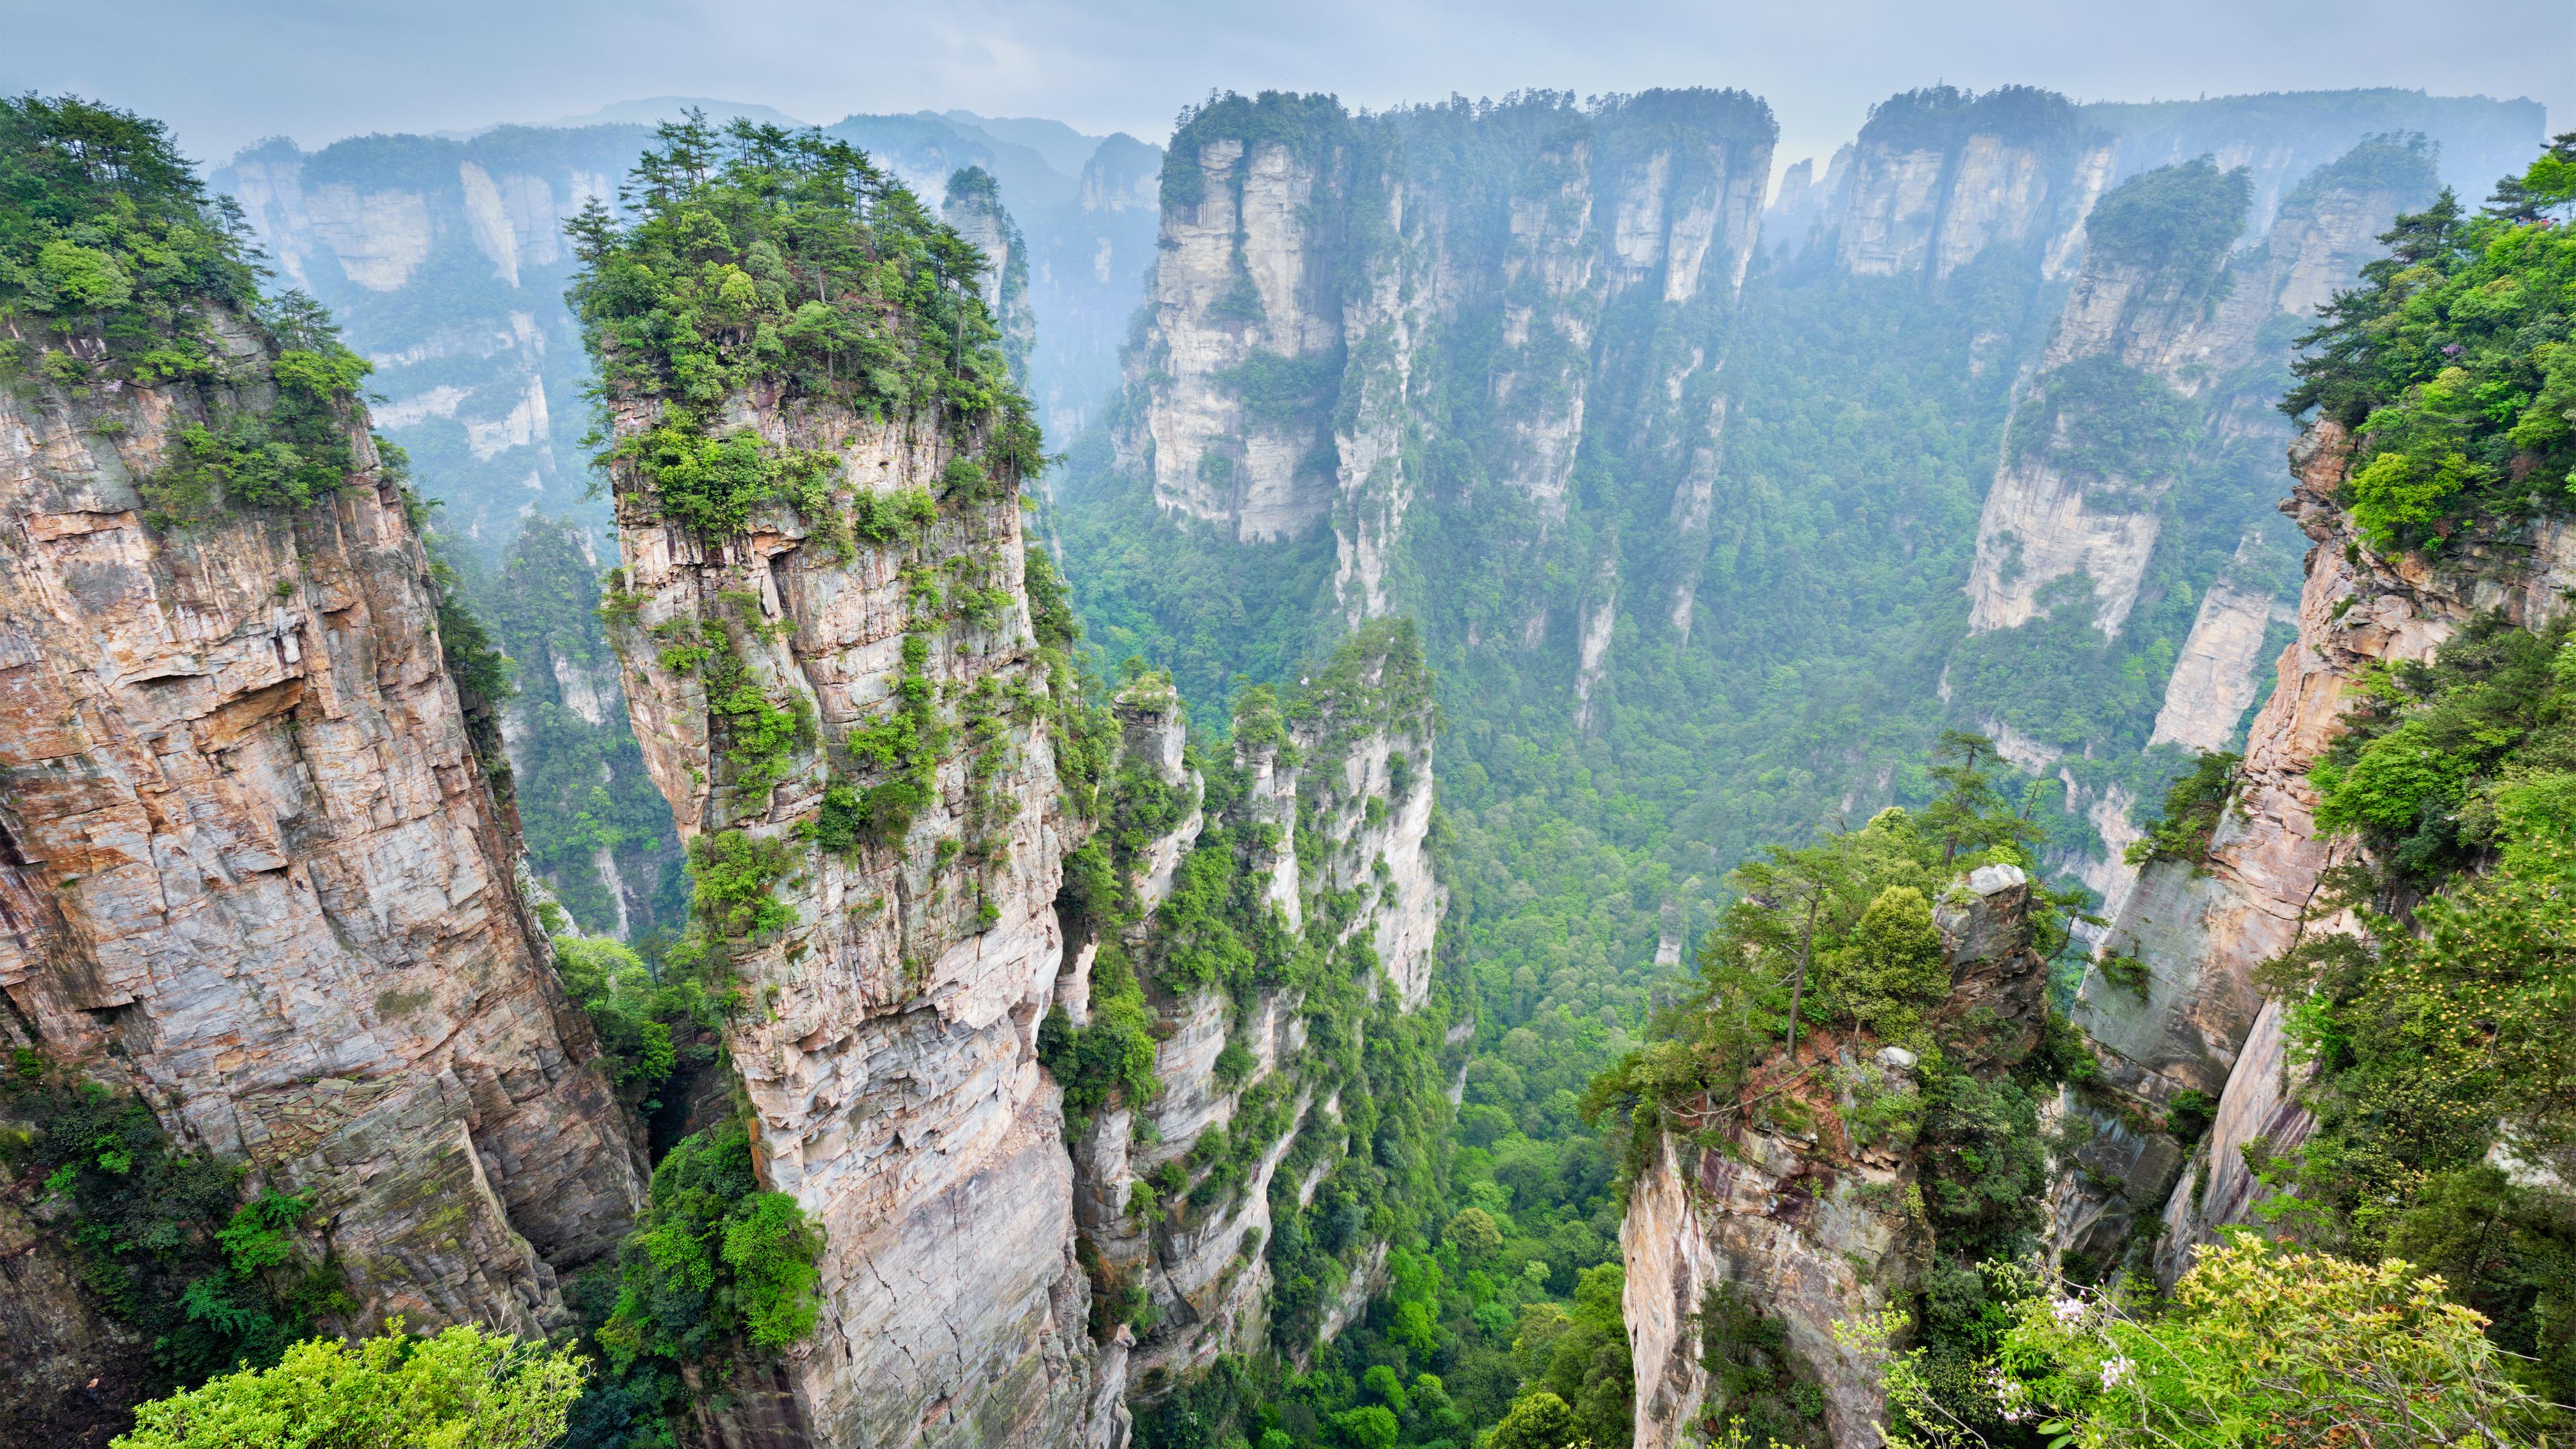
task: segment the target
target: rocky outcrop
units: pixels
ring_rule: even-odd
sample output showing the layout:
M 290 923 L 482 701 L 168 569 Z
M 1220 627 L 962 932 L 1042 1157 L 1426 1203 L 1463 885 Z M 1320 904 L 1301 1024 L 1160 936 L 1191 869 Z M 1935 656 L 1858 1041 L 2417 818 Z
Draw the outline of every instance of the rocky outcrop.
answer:
M 1148 1321 L 1125 1360 L 1139 1395 L 1159 1397 L 1223 1354 L 1253 1352 L 1269 1344 L 1271 1265 L 1261 1250 L 1276 1234 L 1275 1203 L 1308 1204 L 1345 1151 L 1337 1086 L 1304 1057 L 1313 1028 L 1305 993 L 1287 985 L 1163 990 L 1151 975 L 1164 943 L 1162 921 L 1150 917 L 1125 928 L 1119 947 L 1145 968 L 1155 1020 L 1157 1092 L 1142 1103 L 1117 1097 L 1093 1117 L 1074 1142 L 1077 1217 L 1103 1280 L 1130 1291 Z M 1286 930 L 1326 933 L 1325 947 L 1364 941 L 1405 1011 L 1421 1008 L 1432 984 L 1432 944 L 1445 896 L 1428 871 L 1433 723 L 1427 677 L 1408 635 L 1384 622 L 1365 632 L 1281 716 L 1271 707 L 1237 721 L 1233 776 L 1242 787 L 1215 821 L 1197 810 L 1136 852 L 1130 881 L 1148 910 L 1168 897 L 1173 866 L 1211 828 L 1263 880 L 1258 899 Z M 1183 761 L 1187 727 L 1167 679 L 1146 675 L 1121 692 L 1122 758 L 1143 761 L 1164 783 L 1199 796 Z M 1380 1281 L 1383 1242 L 1342 1283 L 1355 1301 L 1321 1315 L 1320 1337 L 1334 1335 Z M 1244 1164 L 1221 1184 L 1199 1175 L 1211 1134 Z M 1139 1185 L 1174 1174 L 1192 1182 L 1178 1199 Z
M 1029 356 L 1037 336 L 1037 319 L 1030 293 L 1029 246 L 1004 205 L 994 178 L 979 167 L 966 167 L 947 178 L 943 219 L 984 256 L 987 269 L 978 280 L 987 312 L 1001 334 L 1001 347 L 1015 383 L 1027 388 Z
M 606 512 L 588 499 L 583 343 L 561 299 L 576 262 L 563 227 L 591 200 L 615 207 L 617 183 L 653 137 L 647 124 L 496 126 L 469 136 L 357 136 L 308 153 L 283 140 L 262 143 L 209 170 L 213 186 L 233 196 L 284 280 L 328 303 L 377 367 L 378 425 L 411 452 L 449 510 L 448 525 L 495 552 L 508 543 L 524 507 L 604 528 Z M 938 197 L 952 174 L 971 167 L 999 181 L 998 201 L 1025 233 L 1025 306 L 1046 322 L 1031 339 L 1007 305 L 995 311 L 1028 357 L 1050 429 L 1070 438 L 1115 387 L 1119 351 L 1150 258 L 1160 149 L 1120 134 L 1101 139 L 1088 159 L 1014 145 L 965 114 L 845 117 L 827 132 L 861 146 L 924 197 Z
M 2151 746 L 2171 742 L 2200 753 L 2224 751 L 2236 742 L 2237 726 L 2254 702 L 2258 684 L 2256 672 L 2266 635 L 2275 624 L 2295 622 L 2293 613 L 2283 601 L 2222 576 L 2204 596 L 2165 691 L 2149 741 Z
M 347 425 L 358 468 L 339 491 L 301 511 L 226 509 L 185 528 L 154 525 L 138 487 L 172 459 L 181 428 L 204 421 L 209 395 L 236 409 L 268 407 L 270 344 L 222 314 L 209 318 L 229 380 L 221 385 L 0 392 L 0 567 L 9 581 L 0 610 L 0 826 L 0 985 L 10 1006 L 0 1031 L 87 1077 L 134 1089 L 184 1149 L 247 1160 L 262 1181 L 313 1201 L 303 1250 L 337 1268 L 353 1302 L 339 1321 L 356 1330 L 397 1312 L 417 1327 L 467 1320 L 534 1336 L 561 1322 L 558 1276 L 611 1250 L 642 1196 L 642 1164 L 585 1018 L 565 1000 L 515 885 L 515 823 L 489 789 L 441 650 L 438 603 L 408 497 L 380 471 L 361 413 Z M 66 1317 L 62 1355 L 89 1352 Z
M 1048 683 L 1031 634 L 1016 497 L 948 498 L 916 541 L 839 551 L 812 537 L 802 516 L 779 507 L 720 545 L 661 518 L 646 487 L 616 472 L 627 625 L 619 632 L 627 699 L 647 763 L 685 837 L 753 862 L 761 890 L 792 919 L 722 950 L 744 1008 L 727 1023 L 728 1046 L 752 1108 L 749 1126 L 772 1187 L 794 1196 L 826 1232 L 820 1328 L 786 1363 L 793 1395 L 816 1443 L 856 1446 L 1060 1444 L 1086 1437 L 1100 1375 L 1085 1327 L 1087 1286 L 1074 1261 L 1072 1186 L 1057 1092 L 1036 1063 L 1036 1031 L 1054 995 L 1064 949 L 1054 904 L 1071 835 L 1042 712 Z M 837 852 L 807 841 L 827 807 L 836 743 L 916 700 L 934 701 L 942 747 L 915 813 L 891 833 Z M 971 447 L 925 419 L 870 420 L 831 408 L 785 410 L 752 398 L 739 415 L 773 443 L 827 451 L 843 465 L 832 506 L 847 509 L 855 491 L 938 490 L 949 462 Z M 752 771 L 711 711 L 707 675 L 718 670 L 804 723 L 780 755 Z M 917 587 L 918 577 L 948 578 L 988 607 L 968 614 Z M 620 437 L 652 422 L 649 406 L 622 402 L 612 422 Z M 662 649 L 684 636 L 712 656 Z
M 2094 975 L 2075 1006 L 2076 1019 L 2105 1050 L 2107 1101 L 2065 1098 L 2062 1123 L 2078 1146 L 2055 1190 L 2054 1242 L 2072 1263 L 2110 1264 L 2164 1202 L 2189 1149 L 2156 1126 L 2179 1093 L 2218 1098 L 2242 1053 L 2279 1055 L 2278 1039 L 2257 1040 L 2261 1004 L 2247 982 L 2252 966 L 2292 941 L 2326 848 L 2307 839 L 2302 777 L 2341 706 L 2298 698 L 2306 674 L 2321 666 L 2306 602 L 2295 611 L 2277 590 L 2287 550 L 2265 526 L 2248 525 L 2233 554 L 2209 576 L 2165 690 L 2149 743 L 2219 751 L 2235 745 L 2238 722 L 2260 693 L 2257 662 L 2293 621 L 2305 643 L 2283 655 L 2282 678 L 2245 747 L 2249 783 L 2207 863 L 2197 869 L 2165 862 L 2108 884 L 2103 953 L 2143 963 L 2143 991 Z M 2218 296 L 2177 327 L 2170 307 L 2149 303 L 2146 325 L 2108 328 L 2101 343 L 2190 403 L 2212 481 L 2225 491 L 2200 506 L 2255 494 L 2266 471 L 2255 465 L 2291 438 L 2288 425 L 2266 406 L 2279 378 L 2272 361 L 2324 293 L 2356 272 L 2392 216 L 2425 200 L 2433 183 L 2428 157 L 2408 147 L 2373 141 L 2323 168 L 2286 198 L 2262 243 L 2230 260 Z M 2299 1128 L 2272 1118 L 2284 1098 L 2277 1081 L 2265 1106 L 2238 1109 L 2207 1146 L 2233 1193 L 2248 1190 L 2234 1144 L 2256 1134 L 2284 1141 Z M 2171 505 L 2138 498 L 2123 515 L 2141 527 L 2171 512 Z M 2313 542 L 2320 537 L 2316 482 L 2294 514 Z M 2343 564 L 2312 549 L 2307 594 Z M 1986 511 L 1990 522 L 2011 504 L 2001 478 Z
M 1774 1057 L 1756 1068 L 1738 1100 L 1706 1103 L 1684 1118 L 1711 1146 L 1664 1135 L 1633 1184 L 1620 1238 L 1627 1275 L 1623 1304 L 1635 1373 L 1635 1442 L 1642 1449 L 1667 1449 L 1706 1438 L 1724 1414 L 1723 1391 L 1704 1362 L 1701 1328 L 1706 1307 L 1721 1293 L 1781 1328 L 1787 1355 L 1822 1393 L 1825 1432 L 1843 1449 L 1869 1449 L 1879 1443 L 1883 1398 L 1878 1359 L 1837 1344 L 1833 1329 L 1902 1302 L 1915 1291 L 1933 1245 L 1921 1212 L 1912 1142 L 1857 1132 L 1846 1117 L 1861 1097 L 1916 1093 L 1916 1058 L 1901 1049 L 1822 1033 L 1801 1041 L 1795 1063 Z M 1953 986 L 1935 1027 L 1958 1066 L 1980 1076 L 1996 1074 L 2037 1047 L 2047 968 L 2027 943 L 2030 883 L 2017 867 L 1988 865 L 1954 886 L 1936 912 Z
M 2339 731 L 2352 685 L 2369 666 L 2428 658 L 2472 614 L 2491 609 L 2529 628 L 2553 618 L 2576 583 L 2576 528 L 2556 519 L 2454 549 L 2438 568 L 2409 555 L 2387 560 L 2360 546 L 2336 500 L 2350 447 L 2338 426 L 2320 423 L 2294 453 L 2296 487 L 2282 508 L 2312 541 L 2295 642 L 2278 656 L 2279 682 L 2250 729 L 2241 781 L 2204 862 L 2151 864 L 2115 918 L 2104 950 L 2138 960 L 2146 974 L 2143 994 L 2115 984 L 2098 967 L 2085 977 L 2073 1014 L 2099 1046 L 2109 1107 L 2069 1097 L 2063 1110 L 2092 1124 L 2090 1140 L 2058 1183 L 2052 1203 L 2053 1245 L 2098 1265 L 2120 1261 L 2140 1223 L 2162 1219 L 2153 1264 L 2168 1281 L 2187 1265 L 2190 1249 L 2229 1223 L 2245 1222 L 2264 1191 L 2247 1170 L 2240 1147 L 2259 1136 L 2281 1149 L 2296 1145 L 2308 1127 L 2291 1094 L 2280 1005 L 2265 1001 L 2252 983 L 2253 970 L 2310 931 L 2339 929 L 2309 917 L 2319 875 L 2350 851 L 2350 842 L 2317 839 L 2306 772 Z M 2215 1122 L 2194 1150 L 2155 1128 L 2184 1091 L 2215 1099 Z

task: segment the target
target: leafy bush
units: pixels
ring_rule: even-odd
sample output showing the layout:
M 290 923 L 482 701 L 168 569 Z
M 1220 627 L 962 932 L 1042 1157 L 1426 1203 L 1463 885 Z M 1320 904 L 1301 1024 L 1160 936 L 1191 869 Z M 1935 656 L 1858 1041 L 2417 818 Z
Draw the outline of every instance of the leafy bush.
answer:
M 1999 1356 L 2005 1372 L 1994 1381 L 2001 1414 L 2090 1446 L 2387 1445 L 2528 1445 L 2551 1422 L 2547 1404 L 2516 1385 L 2477 1314 L 2445 1299 L 2443 1283 L 2394 1258 L 2374 1265 L 2276 1247 L 2242 1234 L 2223 1246 L 2203 1249 L 2160 1312 L 2074 1290 L 2022 1301 Z
M 2124 848 L 2124 860 L 2133 866 L 2165 859 L 2187 864 L 2199 875 L 2212 838 L 2227 809 L 2237 781 L 2241 755 L 2224 752 L 2200 752 L 2191 771 L 2177 778 L 2169 787 L 2159 817 L 2145 826 L 2141 837 Z
M 37 1220 L 78 1262 L 83 1283 L 113 1317 L 139 1332 L 151 1358 L 151 1385 L 188 1387 L 239 1363 L 269 1365 L 310 1327 L 313 1317 L 345 1307 L 336 1273 L 313 1257 L 298 1261 L 293 1234 L 311 1208 L 307 1199 L 268 1187 L 244 1202 L 245 1165 L 177 1150 L 142 1099 L 99 1083 L 72 1080 L 29 1051 L 0 1088 L 8 1114 L 26 1127 L 0 1138 L 0 1149 L 13 1173 L 42 1183 Z
M 772 837 L 755 837 L 737 829 L 699 837 L 691 843 L 691 872 L 694 883 L 694 910 L 726 938 L 756 939 L 795 923 L 794 908 L 777 899 L 770 888 L 789 873 L 792 864 L 785 843 Z
M 649 1114 L 658 1104 L 652 1100 L 677 1063 L 672 1024 L 692 1017 L 702 997 L 687 986 L 658 984 L 636 951 L 614 939 L 602 937 L 555 936 L 553 942 L 559 974 L 568 994 L 589 1018 L 613 1066 L 612 1073 L 621 1097 Z
M 567 1345 L 552 1349 L 460 1324 L 424 1340 L 407 1336 L 397 1315 L 378 1336 L 355 1342 L 315 1338 L 289 1347 L 275 1366 L 230 1373 L 189 1391 L 139 1407 L 135 1428 L 114 1441 L 115 1449 L 473 1449 L 544 1449 L 559 1442 L 588 1364 Z
M 737 1120 L 676 1143 L 654 1170 L 648 1203 L 619 1247 L 613 1269 L 593 1269 L 569 1296 L 584 1304 L 606 1368 L 572 1413 L 570 1445 L 640 1449 L 663 1444 L 713 1384 L 741 1365 L 765 1360 L 808 1335 L 819 1317 L 818 1283 L 823 1234 L 791 1197 L 762 1189 L 746 1128 Z

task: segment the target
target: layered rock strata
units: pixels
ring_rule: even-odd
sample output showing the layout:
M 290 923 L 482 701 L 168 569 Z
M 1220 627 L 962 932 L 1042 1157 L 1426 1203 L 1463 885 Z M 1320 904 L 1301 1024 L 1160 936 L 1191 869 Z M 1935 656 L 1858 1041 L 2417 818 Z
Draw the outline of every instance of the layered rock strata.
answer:
M 181 429 L 206 422 L 209 403 L 256 412 L 269 406 L 271 344 L 222 313 L 207 319 L 223 354 L 224 384 L 0 392 L 0 571 L 8 581 L 0 607 L 0 895 L 1 1032 L 87 1077 L 136 1090 L 182 1149 L 249 1161 L 260 1181 L 313 1202 L 302 1250 L 336 1268 L 353 1301 L 340 1325 L 359 1330 L 397 1312 L 416 1328 L 467 1320 L 531 1336 L 561 1323 L 558 1276 L 611 1250 L 642 1197 L 642 1163 L 586 1019 L 566 1001 L 517 889 L 515 823 L 490 790 L 440 647 L 438 600 L 409 499 L 380 468 L 361 413 L 347 424 L 358 467 L 341 489 L 302 511 L 227 509 L 185 528 L 154 525 L 139 486 L 173 459 Z
M 789 1355 L 786 1373 L 813 1442 L 838 1446 L 1062 1444 L 1087 1439 L 1102 1378 L 1086 1328 L 1087 1285 L 1073 1258 L 1072 1185 L 1057 1091 L 1036 1063 L 1036 1031 L 1054 995 L 1064 948 L 1054 906 L 1070 835 L 1045 716 L 1048 681 L 1031 636 L 1017 498 L 948 499 L 916 541 L 836 551 L 790 509 L 764 511 L 744 535 L 714 544 L 659 516 L 648 488 L 621 470 L 615 476 L 629 625 L 620 631 L 626 695 L 647 763 L 686 838 L 783 860 L 765 890 L 793 919 L 725 951 L 744 1009 L 728 1022 L 728 1047 L 752 1107 L 749 1127 L 772 1187 L 794 1196 L 825 1232 L 819 1330 Z M 933 699 L 942 749 L 917 810 L 897 835 L 837 852 L 810 844 L 845 736 L 900 712 L 911 698 Z M 937 491 L 949 462 L 974 446 L 919 418 L 877 423 L 834 409 L 790 410 L 751 400 L 740 416 L 771 443 L 828 452 L 842 464 L 831 507 L 846 510 L 858 492 Z M 711 707 L 704 663 L 657 645 L 684 636 L 715 652 L 774 708 L 805 722 L 783 756 L 750 773 Z M 612 422 L 619 437 L 652 424 L 650 406 L 621 403 Z M 946 603 L 919 586 L 925 576 L 954 581 Z
M 1856 140 L 1845 176 L 1827 175 L 1821 197 L 1792 199 L 1795 210 L 1827 202 L 1839 208 L 1835 257 L 1842 270 L 1857 276 L 1920 276 L 1939 283 L 1993 247 L 2036 246 L 2051 279 L 2064 274 L 2081 251 L 2084 218 L 2111 178 L 2114 151 L 2109 137 L 2082 126 L 2073 105 L 2051 93 L 2013 87 L 1980 96 L 1938 87 L 1897 96 L 1876 108 Z

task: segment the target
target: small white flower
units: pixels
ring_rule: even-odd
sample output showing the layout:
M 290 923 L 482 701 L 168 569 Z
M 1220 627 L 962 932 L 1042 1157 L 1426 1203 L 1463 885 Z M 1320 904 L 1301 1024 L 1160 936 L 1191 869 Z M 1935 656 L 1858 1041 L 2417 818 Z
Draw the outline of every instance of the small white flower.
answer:
M 2085 1305 L 2074 1297 L 2060 1297 L 2052 1300 L 2050 1306 L 2052 1314 L 2061 1325 L 2073 1326 L 2081 1322 L 2085 1315 Z
M 2133 1360 L 2123 1355 L 2113 1357 L 2101 1366 L 2101 1378 L 2103 1389 L 2108 1390 L 2132 1375 L 2136 1367 Z

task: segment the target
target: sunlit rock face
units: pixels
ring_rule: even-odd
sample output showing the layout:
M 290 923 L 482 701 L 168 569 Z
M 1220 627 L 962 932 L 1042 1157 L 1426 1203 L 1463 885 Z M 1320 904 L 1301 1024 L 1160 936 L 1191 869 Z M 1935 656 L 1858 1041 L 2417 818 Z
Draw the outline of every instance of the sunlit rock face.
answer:
M 586 1019 L 565 1000 L 519 891 L 516 821 L 490 789 L 442 655 L 437 600 L 409 498 L 379 470 L 362 411 L 348 425 L 358 469 L 339 491 L 301 511 L 226 509 L 187 527 L 155 525 L 138 487 L 173 458 L 181 429 L 207 421 L 195 389 L 109 384 L 72 395 L 45 387 L 0 393 L 0 567 L 10 582 L 0 603 L 0 916 L 0 984 L 10 1007 L 0 1032 L 93 1079 L 137 1090 L 182 1150 L 246 1160 L 264 1183 L 313 1203 L 301 1249 L 338 1267 L 351 1302 L 338 1324 L 359 1330 L 395 1313 L 417 1328 L 471 1321 L 530 1336 L 564 1325 L 559 1276 L 611 1251 L 642 1198 L 642 1160 Z M 39 1249 L 11 1270 L 27 1293 L 24 1343 L 69 1364 L 119 1349 L 120 1331 L 92 1328 Z M 268 407 L 270 345 L 227 314 L 208 318 L 230 375 L 230 407 Z

